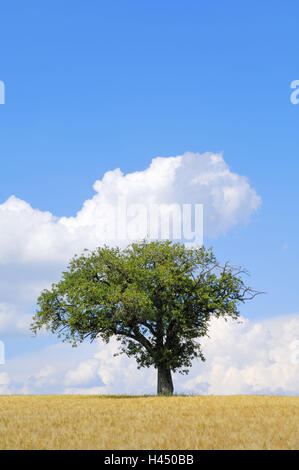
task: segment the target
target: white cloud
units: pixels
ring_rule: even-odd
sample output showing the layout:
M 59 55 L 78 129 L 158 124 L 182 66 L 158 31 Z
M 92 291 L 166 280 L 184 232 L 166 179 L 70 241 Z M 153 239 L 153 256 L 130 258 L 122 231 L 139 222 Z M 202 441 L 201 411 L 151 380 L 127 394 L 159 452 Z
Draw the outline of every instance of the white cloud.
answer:
M 48 381 L 49 377 L 53 377 L 56 371 L 55 367 L 49 365 L 45 365 L 41 370 L 34 375 L 34 376 L 37 380 L 37 384 L 40 385 L 41 385 Z M 53 378 L 52 381 L 53 379 L 52 383 L 55 383 L 57 379 Z
M 24 330 L 28 330 L 32 317 L 32 315 L 28 314 L 24 314 L 17 311 L 14 305 L 4 303 L 0 303 L 0 332 L 8 334 L 12 332 L 15 333 L 23 332 Z
M 174 384 L 176 393 L 225 395 L 230 394 L 299 394 L 299 350 L 298 346 L 299 330 L 299 315 L 289 315 L 256 322 L 243 319 L 241 323 L 216 319 L 211 322 L 208 336 L 203 339 L 202 344 L 206 362 L 194 361 L 188 376 L 174 374 Z M 58 344 L 37 352 L 24 355 L 6 362 L 3 383 L 0 393 L 41 393 L 102 394 L 156 394 L 156 372 L 154 368 L 138 370 L 134 358 L 130 359 L 123 355 L 114 357 L 120 344 L 113 338 L 108 345 L 99 341 L 93 344 L 84 344 L 75 349 L 65 344 Z
M 180 156 L 163 158 L 159 157 L 153 159 L 151 165 L 145 170 L 124 175 L 120 169 L 107 172 L 102 179 L 95 182 L 94 187 L 96 193 L 94 197 L 84 202 L 80 211 L 73 217 L 56 217 L 50 213 L 34 209 L 28 203 L 13 196 L 0 206 L 0 227 L 6 227 L 0 233 L 0 263 L 65 263 L 74 253 L 86 248 L 92 248 L 105 242 L 109 242 L 109 234 L 115 222 L 115 211 L 120 198 L 125 198 L 128 205 L 141 203 L 147 206 L 151 204 L 180 204 L 187 203 L 204 205 L 204 235 L 215 237 L 239 223 L 246 223 L 259 206 L 260 198 L 250 186 L 246 178 L 231 171 L 221 155 L 210 153 L 201 154 L 188 152 Z
M 134 360 L 130 359 L 123 355 L 113 356 L 118 352 L 119 344 L 113 337 L 107 345 L 98 340 L 98 351 L 94 354 L 93 358 L 81 362 L 75 369 L 68 371 L 65 377 L 65 384 L 69 387 L 64 390 L 64 393 L 80 393 L 85 390 L 91 390 L 91 387 L 81 387 L 91 382 L 99 382 L 103 385 L 100 387 L 93 387 L 95 393 L 109 394 L 110 393 L 151 393 L 155 388 L 155 382 L 156 374 L 154 369 L 143 369 L 137 370 L 136 363 Z
M 93 379 L 96 373 L 98 364 L 95 359 L 91 359 L 85 362 L 81 362 L 75 370 L 70 370 L 66 375 L 65 380 L 65 384 L 69 386 L 70 385 L 81 385 L 88 382 Z
M 230 321 L 226 322 L 222 319 L 212 321 L 210 328 L 210 339 L 205 338 L 202 344 L 208 362 L 201 364 L 193 368 L 187 381 L 182 384 L 182 389 L 189 392 L 213 394 L 260 393 L 276 393 L 299 394 L 299 362 L 293 361 L 294 351 L 290 347 L 299 336 L 299 314 L 289 316 L 281 316 L 255 323 L 246 320 L 240 325 Z

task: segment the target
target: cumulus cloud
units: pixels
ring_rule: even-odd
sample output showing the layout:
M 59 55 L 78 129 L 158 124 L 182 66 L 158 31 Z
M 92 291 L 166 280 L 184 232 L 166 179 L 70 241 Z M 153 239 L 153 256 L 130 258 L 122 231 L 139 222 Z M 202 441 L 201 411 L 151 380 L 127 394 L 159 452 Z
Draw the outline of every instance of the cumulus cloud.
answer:
M 34 343 L 34 339 L 32 339 L 31 348 L 36 348 L 33 351 L 20 353 L 12 358 L 6 357 L 6 362 L 1 367 L 1 372 L 3 371 L 9 379 L 10 387 L 10 393 L 19 394 L 35 394 L 62 393 L 65 387 L 65 379 L 68 373 L 76 369 L 81 362 L 89 361 L 97 351 L 96 345 L 85 343 L 77 348 L 73 348 L 70 344 L 58 343 L 53 345 L 41 347 L 41 346 L 36 347 Z
M 296 341 L 299 336 L 299 314 L 289 316 L 281 316 L 259 322 L 252 323 L 248 320 L 243 319 L 241 325 L 231 321 L 226 322 L 222 319 L 212 321 L 210 328 L 210 338 L 203 338 L 203 349 L 208 361 L 206 365 L 199 365 L 193 369 L 187 381 L 181 384 L 183 390 L 187 392 L 214 394 L 253 394 L 257 393 L 274 394 L 299 394 L 299 361 L 294 360 L 297 356 Z
M 187 376 L 183 376 L 178 373 L 174 375 L 174 384 L 176 393 L 225 395 L 232 394 L 280 394 L 297 395 L 299 391 L 299 315 L 281 316 L 258 322 L 254 322 L 241 318 L 239 323 L 216 318 L 210 323 L 209 337 L 205 337 L 202 342 L 203 351 L 207 362 L 195 361 Z M 118 350 L 119 343 L 113 338 L 107 345 L 100 341 L 91 345 L 84 344 L 74 349 L 65 344 L 57 344 L 35 354 L 31 353 L 25 357 L 19 357 L 7 362 L 2 380 L 2 393 L 56 393 L 79 394 L 156 394 L 156 372 L 154 368 L 138 370 L 134 359 L 122 355 L 114 357 Z
M 70 385 L 81 385 L 88 382 L 93 379 L 97 372 L 98 363 L 95 359 L 91 359 L 84 362 L 80 362 L 78 366 L 75 370 L 70 370 L 66 375 L 65 380 L 65 384 L 69 386 Z
M 0 331 L 1 333 L 5 332 L 6 334 L 22 332 L 26 329 L 28 329 L 32 316 L 33 315 L 20 313 L 17 310 L 13 304 L 0 303 Z
M 67 387 L 64 389 L 64 393 L 91 393 L 99 394 L 122 393 L 128 394 L 132 393 L 136 394 L 153 393 L 155 386 L 156 374 L 154 369 L 143 369 L 137 370 L 136 362 L 123 355 L 114 356 L 118 352 L 119 344 L 113 337 L 108 344 L 104 344 L 99 340 L 97 344 L 97 350 L 91 359 L 80 362 L 76 368 L 71 370 L 66 373 L 64 382 Z M 85 387 L 93 383 L 94 387 Z M 98 382 L 102 386 L 95 386 Z
M 127 207 L 138 204 L 148 207 L 152 205 L 165 205 L 170 207 L 174 204 L 204 204 L 204 236 L 216 237 L 239 223 L 246 223 L 259 206 L 260 198 L 249 184 L 247 178 L 232 172 L 221 154 L 206 153 L 202 154 L 188 152 L 176 157 L 154 158 L 146 170 L 124 175 L 119 168 L 105 173 L 102 179 L 95 182 L 94 187 L 96 194 L 90 199 L 85 201 L 76 215 L 72 217 L 56 217 L 51 213 L 32 208 L 29 203 L 12 196 L 4 203 L 0 205 L 0 226 L 6 228 L 0 232 L 0 263 L 35 263 L 45 262 L 50 264 L 67 261 L 74 253 L 86 248 L 93 248 L 104 243 L 119 243 L 121 237 L 124 244 L 127 233 L 120 237 L 119 231 L 114 226 L 119 223 L 118 208 L 121 200 L 125 200 Z M 138 237 L 137 230 L 134 224 L 129 237 L 134 239 L 134 228 Z

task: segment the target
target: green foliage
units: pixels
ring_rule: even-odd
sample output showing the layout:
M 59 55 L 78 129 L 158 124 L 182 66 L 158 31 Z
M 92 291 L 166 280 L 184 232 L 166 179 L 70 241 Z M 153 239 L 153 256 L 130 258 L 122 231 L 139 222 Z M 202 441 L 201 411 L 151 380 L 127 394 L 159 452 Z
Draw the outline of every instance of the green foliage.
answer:
M 208 325 L 212 316 L 238 319 L 238 304 L 254 297 L 258 293 L 245 285 L 242 279 L 244 271 L 228 264 L 220 267 L 211 249 L 200 248 L 187 248 L 181 244 L 168 241 L 144 241 L 131 244 L 127 249 L 112 248 L 105 246 L 91 252 L 87 250 L 80 256 L 75 256 L 71 261 L 60 282 L 53 284 L 51 289 L 43 291 L 38 299 L 38 310 L 33 318 L 32 329 L 35 333 L 45 326 L 49 330 L 74 345 L 87 339 L 92 340 L 99 337 L 106 342 L 114 335 L 120 342 L 120 352 L 135 357 L 139 367 L 159 366 L 163 365 L 173 371 L 187 373 L 193 359 L 197 357 L 205 361 L 201 349 L 199 339 L 207 334 Z

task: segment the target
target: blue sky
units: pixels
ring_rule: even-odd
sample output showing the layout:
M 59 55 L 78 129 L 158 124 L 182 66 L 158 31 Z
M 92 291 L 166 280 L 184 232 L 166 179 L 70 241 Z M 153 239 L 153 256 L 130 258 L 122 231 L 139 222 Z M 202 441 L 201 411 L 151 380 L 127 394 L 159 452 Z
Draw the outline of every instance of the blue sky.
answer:
M 298 180 L 299 166 L 298 157 L 299 107 L 290 103 L 291 82 L 299 78 L 298 53 L 298 1 L 256 1 L 245 2 L 229 1 L 102 1 L 13 1 L 1 3 L 0 58 L 0 78 L 6 85 L 5 105 L 0 105 L 0 205 L 13 195 L 41 211 L 49 211 L 57 217 L 74 216 L 85 200 L 93 198 L 92 184 L 107 172 L 119 167 L 125 174 L 145 170 L 154 158 L 181 155 L 185 152 L 223 152 L 223 157 L 232 172 L 246 176 L 251 186 L 261 198 L 262 204 L 246 226 L 235 225 L 225 235 L 205 240 L 206 244 L 214 246 L 218 258 L 246 266 L 251 274 L 250 282 L 253 287 L 268 293 L 241 307 L 241 313 L 251 320 L 299 313 L 298 267 L 299 197 Z M 8 335 L 6 340 L 11 356 L 52 343 L 54 339 L 35 340 Z

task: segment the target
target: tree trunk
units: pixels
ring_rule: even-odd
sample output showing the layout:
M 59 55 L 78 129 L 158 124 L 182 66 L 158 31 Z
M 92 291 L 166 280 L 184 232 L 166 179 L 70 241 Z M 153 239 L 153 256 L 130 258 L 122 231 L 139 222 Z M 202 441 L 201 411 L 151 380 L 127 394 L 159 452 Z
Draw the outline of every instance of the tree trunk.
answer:
M 169 368 L 165 366 L 159 366 L 158 369 L 157 394 L 168 395 L 172 395 L 174 390 L 173 385 L 170 368 Z

